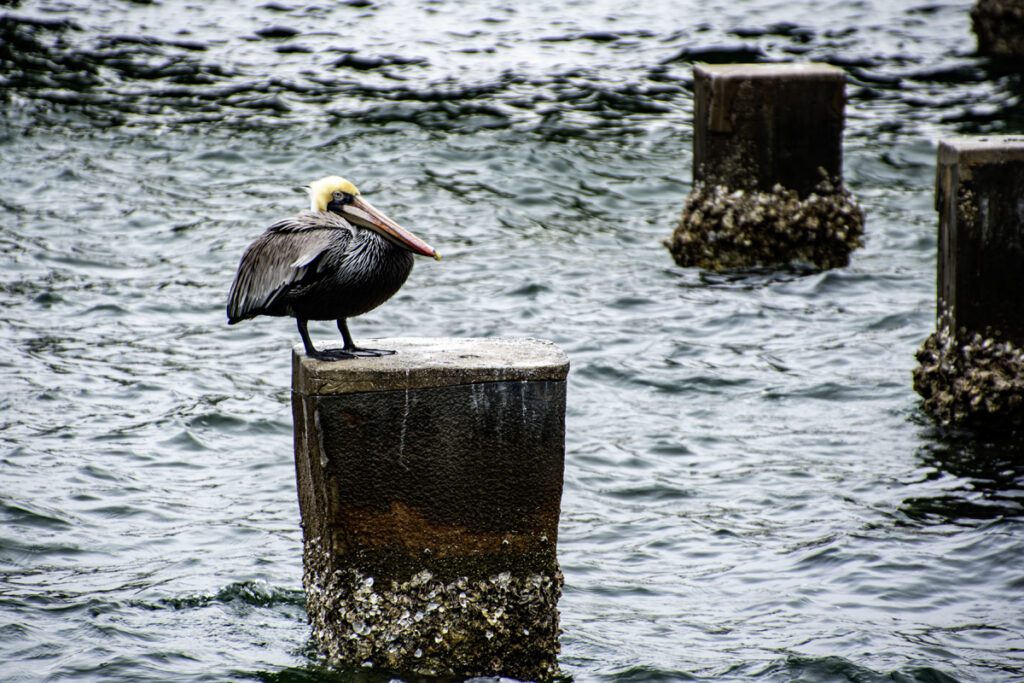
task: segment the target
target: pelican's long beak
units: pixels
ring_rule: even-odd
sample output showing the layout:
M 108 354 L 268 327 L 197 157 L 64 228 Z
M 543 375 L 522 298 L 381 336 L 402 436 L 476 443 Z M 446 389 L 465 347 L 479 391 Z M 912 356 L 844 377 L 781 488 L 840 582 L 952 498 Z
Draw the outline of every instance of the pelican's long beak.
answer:
M 341 209 L 341 213 L 348 219 L 361 226 L 375 230 L 393 242 L 413 252 L 432 257 L 440 261 L 440 254 L 429 245 L 399 225 L 360 196 L 356 196 Z

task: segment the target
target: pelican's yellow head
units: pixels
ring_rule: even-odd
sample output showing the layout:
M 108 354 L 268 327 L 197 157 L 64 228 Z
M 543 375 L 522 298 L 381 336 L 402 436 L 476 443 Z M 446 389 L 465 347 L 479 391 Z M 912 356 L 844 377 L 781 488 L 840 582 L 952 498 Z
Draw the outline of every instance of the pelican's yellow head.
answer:
M 310 197 L 312 211 L 331 211 L 341 216 L 353 224 L 374 231 L 394 243 L 410 251 L 439 259 L 440 255 L 434 249 L 389 218 L 366 200 L 360 197 L 358 189 L 350 182 L 338 176 L 329 176 L 311 183 L 306 189 Z
M 326 211 L 328 204 L 332 199 L 337 191 L 346 195 L 359 196 L 359 191 L 351 182 L 338 176 L 328 176 L 311 183 L 306 189 L 309 195 L 311 204 L 310 211 Z

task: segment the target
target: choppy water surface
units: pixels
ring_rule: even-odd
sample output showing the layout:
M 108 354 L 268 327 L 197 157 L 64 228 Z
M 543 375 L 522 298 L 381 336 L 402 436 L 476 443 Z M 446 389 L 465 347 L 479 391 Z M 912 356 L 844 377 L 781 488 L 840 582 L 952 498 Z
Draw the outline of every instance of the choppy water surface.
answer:
M 571 356 L 565 493 L 561 532 L 563 669 L 578 681 L 1020 681 L 1024 660 L 1024 463 L 1019 440 L 939 432 L 923 416 L 910 380 L 914 351 L 934 326 L 935 215 L 932 206 L 935 141 L 944 135 L 1024 131 L 1024 84 L 1009 66 L 976 58 L 966 2 L 530 2 L 154 2 L 5 2 L 0 10 L 0 380 L 0 680 L 316 680 L 350 676 L 323 668 L 310 644 L 301 588 L 301 542 L 292 463 L 289 348 L 299 340 L 290 320 L 262 319 L 227 329 L 222 305 L 242 248 L 272 220 L 304 208 L 304 197 L 291 189 L 328 172 L 346 174 L 377 205 L 442 250 L 444 262 L 421 261 L 398 297 L 351 326 L 358 336 L 535 336 L 554 340 Z M 677 268 L 662 247 L 691 184 L 691 61 L 826 61 L 848 72 L 846 180 L 868 214 L 867 243 L 848 268 L 827 273 L 793 269 L 717 275 Z M 333 326 L 314 323 L 314 337 L 334 338 Z

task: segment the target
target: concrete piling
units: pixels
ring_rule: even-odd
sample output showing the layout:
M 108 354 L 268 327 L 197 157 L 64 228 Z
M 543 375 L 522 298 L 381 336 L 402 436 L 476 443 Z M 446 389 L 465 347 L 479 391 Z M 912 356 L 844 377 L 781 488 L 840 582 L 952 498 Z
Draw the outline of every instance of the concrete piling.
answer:
M 501 676 L 545 681 L 558 675 L 558 602 L 563 581 L 555 554 L 563 479 L 566 357 L 553 343 L 530 339 L 408 339 L 371 340 L 373 346 L 398 350 L 394 356 L 323 362 L 307 358 L 299 345 L 293 351 L 293 400 L 296 469 L 304 542 L 304 585 L 314 638 L 331 661 L 339 665 L 439 676 Z
M 842 182 L 842 139 L 845 98 L 845 73 L 836 67 L 818 64 L 761 64 L 703 65 L 694 66 L 694 135 L 693 186 L 673 236 L 664 243 L 680 266 L 718 270 L 804 261 L 825 269 L 847 265 L 850 252 L 862 244 L 863 214 Z
M 979 0 L 971 12 L 972 26 L 977 39 L 978 52 L 983 55 L 999 58 L 1017 58 L 1024 57 L 1024 0 Z
M 1024 224 L 1024 136 L 959 137 L 940 141 L 937 155 L 936 208 L 940 215 L 937 273 L 937 328 L 916 354 L 920 364 L 914 371 L 914 389 L 925 398 L 924 407 L 941 424 L 1018 427 L 1024 425 Z

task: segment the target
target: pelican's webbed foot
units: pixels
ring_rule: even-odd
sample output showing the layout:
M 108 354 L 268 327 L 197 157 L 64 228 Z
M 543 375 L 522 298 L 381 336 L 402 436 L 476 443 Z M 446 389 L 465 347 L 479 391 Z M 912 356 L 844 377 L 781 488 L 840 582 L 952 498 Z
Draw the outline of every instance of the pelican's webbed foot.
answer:
M 337 361 L 361 357 L 378 357 L 397 353 L 392 350 L 368 349 L 356 347 L 351 348 L 341 348 L 318 350 L 307 350 L 306 355 L 311 358 L 322 361 Z
M 337 320 L 338 328 L 342 336 L 344 343 L 343 350 L 354 356 L 363 357 L 376 357 L 395 354 L 395 350 L 370 349 L 357 347 L 354 342 L 349 332 L 346 320 L 343 318 Z
M 373 349 L 363 348 L 352 346 L 354 347 L 342 349 L 353 356 L 366 357 L 378 357 L 388 355 L 392 355 L 397 352 L 393 350 Z
M 307 357 L 321 361 L 336 361 L 350 359 L 356 357 L 356 354 L 343 349 L 327 349 L 325 350 L 307 349 L 306 353 Z
M 339 361 L 354 358 L 360 355 L 381 355 L 379 354 L 361 354 L 357 352 L 361 350 L 351 343 L 351 340 L 346 333 L 345 346 L 339 349 L 337 348 L 318 350 L 312 343 L 307 330 L 307 321 L 302 318 L 297 318 L 297 327 L 303 342 L 307 357 L 322 361 Z

